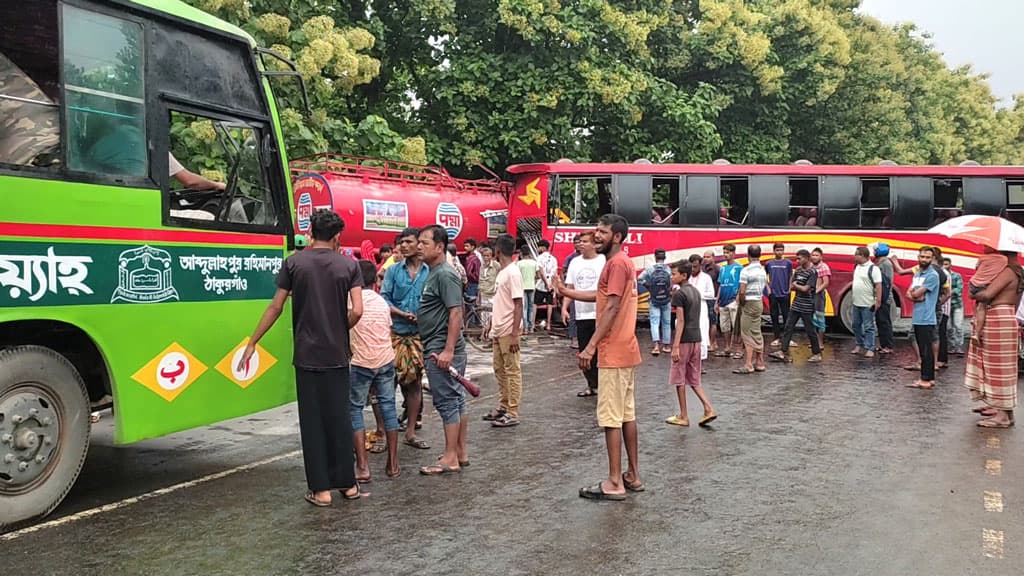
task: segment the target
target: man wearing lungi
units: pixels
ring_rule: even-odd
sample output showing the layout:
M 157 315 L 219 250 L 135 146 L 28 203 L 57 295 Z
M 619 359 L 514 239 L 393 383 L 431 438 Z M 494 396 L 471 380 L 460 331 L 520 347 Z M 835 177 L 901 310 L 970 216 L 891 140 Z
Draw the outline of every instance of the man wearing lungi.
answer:
M 276 279 L 277 291 L 251 337 L 237 366 L 240 372 L 246 372 L 259 341 L 278 319 L 288 298 L 292 296 L 294 360 L 298 410 L 304 466 L 309 490 L 304 498 L 311 504 L 322 507 L 331 505 L 331 489 L 339 489 L 345 499 L 357 499 L 362 496 L 354 475 L 352 430 L 349 408 L 349 330 L 362 316 L 362 275 L 356 261 L 338 254 L 338 236 L 345 226 L 343 220 L 331 210 L 320 209 L 311 216 L 312 245 L 305 250 L 294 253 L 286 259 Z

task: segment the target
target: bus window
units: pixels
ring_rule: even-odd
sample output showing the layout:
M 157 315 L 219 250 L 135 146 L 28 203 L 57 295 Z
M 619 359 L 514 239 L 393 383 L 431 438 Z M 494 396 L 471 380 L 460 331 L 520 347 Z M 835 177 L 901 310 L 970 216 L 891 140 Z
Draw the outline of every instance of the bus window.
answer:
M 572 177 L 556 176 L 556 183 L 549 194 L 549 225 L 554 226 L 561 224 L 596 224 L 600 215 L 611 212 L 611 177 Z
M 678 225 L 680 220 L 679 216 L 680 196 L 680 177 L 654 178 L 653 183 L 651 224 L 662 226 Z
M 888 179 L 863 179 L 860 208 L 860 227 L 867 229 L 892 227 L 892 223 L 890 203 L 890 183 Z
M 892 201 L 893 211 L 892 226 L 901 229 L 925 229 L 930 227 L 933 202 L 933 179 L 928 177 L 918 177 L 902 176 L 892 178 Z
M 73 170 L 118 176 L 146 176 L 148 172 L 148 158 L 145 119 L 143 48 L 143 30 L 140 24 L 63 4 L 62 21 L 75 24 L 63 26 L 63 92 L 65 101 L 68 156 L 68 167 Z
M 995 177 L 963 177 L 963 189 L 964 213 L 972 215 L 1001 215 L 1006 205 L 1008 190 L 1002 179 Z
M 1007 201 L 1005 211 L 1007 219 L 1024 226 L 1024 181 L 1007 181 L 1006 186 Z
M 856 228 L 860 227 L 859 216 L 861 193 L 861 184 L 859 178 L 848 176 L 826 176 L 821 178 L 820 193 L 821 216 L 820 218 L 821 226 L 828 228 Z
M 733 178 L 722 177 L 720 181 L 720 204 L 719 225 L 724 226 L 750 226 L 749 215 L 749 189 L 747 177 Z
M 55 167 L 59 164 L 60 143 L 59 106 L 47 95 L 36 81 L 13 61 L 15 46 L 9 46 L 7 40 L 15 44 L 21 43 L 19 38 L 10 38 L 6 36 L 0 40 L 0 164 L 10 164 L 24 166 Z M 47 68 L 56 70 L 56 55 Z M 31 57 L 20 57 L 19 61 L 31 61 Z
M 787 225 L 799 227 L 814 227 L 818 225 L 818 201 L 819 195 L 817 178 L 789 178 L 789 209 Z
M 186 221 L 217 221 L 259 227 L 276 227 L 278 211 L 275 206 L 260 155 L 261 130 L 258 125 L 238 120 L 219 119 L 171 110 L 170 114 L 169 179 L 169 216 Z
M 632 225 L 650 225 L 652 221 L 652 177 L 648 175 L 617 175 L 613 177 L 613 193 L 614 212 L 624 217 Z
M 790 194 L 788 177 L 772 175 L 750 176 L 749 183 L 750 215 L 747 223 L 752 226 L 759 227 L 779 227 L 786 226 L 788 211 L 787 206 Z
M 963 214 L 963 185 L 961 180 L 957 179 L 934 179 L 934 199 L 933 220 L 932 225 L 934 225 Z
M 720 202 L 719 198 L 720 188 L 718 176 L 684 176 L 685 190 L 683 194 L 680 222 L 686 226 L 717 226 L 719 221 Z

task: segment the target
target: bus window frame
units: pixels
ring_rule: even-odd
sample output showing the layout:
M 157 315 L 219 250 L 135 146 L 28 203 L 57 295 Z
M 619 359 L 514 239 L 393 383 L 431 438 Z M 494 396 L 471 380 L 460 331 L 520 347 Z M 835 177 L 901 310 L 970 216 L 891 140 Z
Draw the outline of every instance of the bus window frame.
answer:
M 889 176 L 876 177 L 874 176 L 860 176 L 861 192 L 858 199 L 859 203 L 858 214 L 858 228 L 869 230 L 890 230 L 895 228 L 895 215 L 894 204 L 895 200 L 894 183 L 895 177 Z M 885 187 L 887 191 L 887 207 L 879 206 L 865 206 L 864 197 L 867 192 L 869 186 L 873 183 L 880 183 L 884 181 L 886 183 Z M 865 213 L 872 214 L 886 210 L 890 221 L 888 226 L 882 225 L 866 227 L 864 222 L 865 218 Z M 886 215 L 881 216 L 881 222 L 885 221 Z
M 1011 204 L 1010 199 L 1010 186 L 1020 186 L 1023 193 L 1024 191 L 1024 178 L 1004 178 L 1003 182 L 1005 201 L 1004 207 L 1002 211 L 1002 217 L 1019 225 L 1024 221 L 1024 202 Z M 1011 212 L 1017 216 L 1017 220 L 1010 217 Z
M 645 174 L 616 174 L 612 176 L 611 191 L 612 211 L 626 219 L 630 226 L 654 226 L 652 215 L 653 207 L 653 192 L 654 174 L 647 173 Z M 640 184 L 642 198 L 628 198 L 624 203 L 620 188 L 622 182 Z M 629 214 L 623 213 L 622 208 L 623 204 L 627 204 L 629 208 Z M 634 221 L 633 217 L 640 214 L 645 215 L 638 221 Z
M 545 203 L 545 212 L 544 219 L 548 227 L 571 226 L 593 226 L 598 222 L 582 222 L 576 221 L 577 214 L 572 214 L 573 218 L 568 223 L 552 222 L 551 217 L 553 208 L 562 209 L 559 187 L 563 181 L 578 181 L 593 180 L 598 194 L 598 219 L 604 212 L 602 208 L 599 182 L 603 180 L 607 180 L 608 200 L 611 207 L 609 211 L 614 212 L 614 174 L 602 174 L 566 175 L 555 173 L 549 173 L 549 189 Z M 558 206 L 552 207 L 551 202 L 552 191 L 559 200 Z
M 292 215 L 286 185 L 276 185 L 280 177 L 274 175 L 280 165 L 280 150 L 274 158 L 264 158 L 263 140 L 269 136 L 276 141 L 271 119 L 239 111 L 226 112 L 219 106 L 194 102 L 171 94 L 160 93 L 158 115 L 162 119 L 157 129 L 154 165 L 159 165 L 159 188 L 161 195 L 161 221 L 164 226 L 177 228 L 209 230 L 278 235 L 289 234 Z M 202 220 L 177 217 L 170 215 L 170 179 L 168 164 L 168 154 L 170 150 L 170 112 L 189 114 L 213 120 L 232 121 L 242 121 L 250 125 L 259 138 L 259 158 L 265 184 L 269 190 L 278 224 L 267 225 L 215 220 Z
M 151 190 L 158 189 L 157 174 L 152 157 L 153 143 L 151 128 L 153 93 L 144 89 L 143 107 L 146 125 L 145 135 L 147 150 L 147 175 L 116 175 L 69 169 L 68 164 L 68 135 L 64 60 L 65 38 L 64 5 L 137 24 L 142 28 L 141 64 L 144 87 L 149 85 L 148 45 L 151 39 L 149 20 L 138 14 L 136 10 L 126 7 L 118 11 L 111 6 L 83 0 L 54 0 L 57 22 L 56 39 L 58 43 L 58 59 L 56 64 L 60 98 L 56 105 L 59 111 L 58 123 L 60 134 L 60 167 L 51 168 L 0 163 L 0 175 L 30 177 L 34 179 Z
M 1007 178 L 998 176 L 965 176 L 961 178 L 963 188 L 964 208 L 964 214 L 990 215 L 999 216 L 1004 213 L 1008 197 L 1007 184 Z
M 752 175 L 747 178 L 748 192 L 748 206 L 750 226 L 754 228 L 784 228 L 788 226 L 788 217 L 790 209 L 790 182 L 793 177 L 786 175 Z M 776 206 L 783 206 L 782 211 L 775 214 L 777 220 L 778 213 L 782 215 L 781 223 L 764 223 L 765 214 Z M 750 193 L 755 187 L 759 188 L 757 194 Z M 779 183 L 783 186 L 772 186 Z M 765 193 L 766 189 L 769 193 Z
M 931 227 L 934 217 L 935 203 L 934 199 L 936 178 L 929 176 L 900 176 L 889 178 L 890 185 L 889 194 L 892 227 L 897 229 L 918 230 L 926 230 Z M 908 217 L 912 217 L 915 214 L 923 214 L 922 223 L 909 223 Z M 903 200 L 908 200 L 908 204 L 919 200 L 924 204 L 904 208 Z M 918 186 L 925 184 L 924 191 Z M 918 198 L 913 198 L 916 191 Z
M 822 212 L 821 207 L 821 181 L 819 177 L 802 175 L 800 176 L 791 176 L 786 176 L 789 189 L 789 193 L 787 197 L 786 227 L 801 228 L 809 228 L 818 229 L 822 228 L 820 221 Z M 815 201 L 814 205 L 798 205 L 792 203 L 793 187 L 793 182 L 812 182 L 815 189 Z M 794 209 L 798 209 L 798 214 L 800 209 L 811 208 L 815 210 L 814 216 L 815 222 L 813 225 L 797 225 L 796 221 L 800 216 L 793 219 L 793 223 L 790 225 L 789 215 Z
M 858 176 L 836 175 L 819 176 L 819 210 L 818 225 L 823 229 L 831 229 L 838 230 L 859 228 L 862 190 L 862 178 Z M 833 212 L 841 211 L 843 217 L 849 217 L 848 212 L 855 214 L 855 224 L 844 223 L 840 226 L 831 223 Z M 833 199 L 833 193 L 837 193 L 836 199 L 840 198 L 839 193 L 846 194 L 848 206 L 831 207 L 826 201 Z M 842 189 L 845 184 L 849 189 Z

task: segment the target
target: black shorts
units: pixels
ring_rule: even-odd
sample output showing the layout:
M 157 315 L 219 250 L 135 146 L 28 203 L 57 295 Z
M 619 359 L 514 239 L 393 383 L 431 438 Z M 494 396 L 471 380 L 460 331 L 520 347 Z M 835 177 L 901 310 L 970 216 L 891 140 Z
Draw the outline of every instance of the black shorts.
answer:
M 548 306 L 553 305 L 553 296 L 552 292 L 548 291 L 534 290 L 534 304 L 537 306 Z

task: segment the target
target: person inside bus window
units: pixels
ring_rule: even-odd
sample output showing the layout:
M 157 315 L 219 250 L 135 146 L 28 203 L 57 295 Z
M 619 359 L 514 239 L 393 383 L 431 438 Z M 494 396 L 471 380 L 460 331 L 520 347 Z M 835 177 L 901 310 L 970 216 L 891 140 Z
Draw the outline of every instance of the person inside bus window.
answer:
M 59 110 L 39 86 L 22 70 L 0 52 L 0 95 L 19 99 L 0 98 L 0 163 L 23 165 L 47 166 L 59 162 L 60 141 Z

